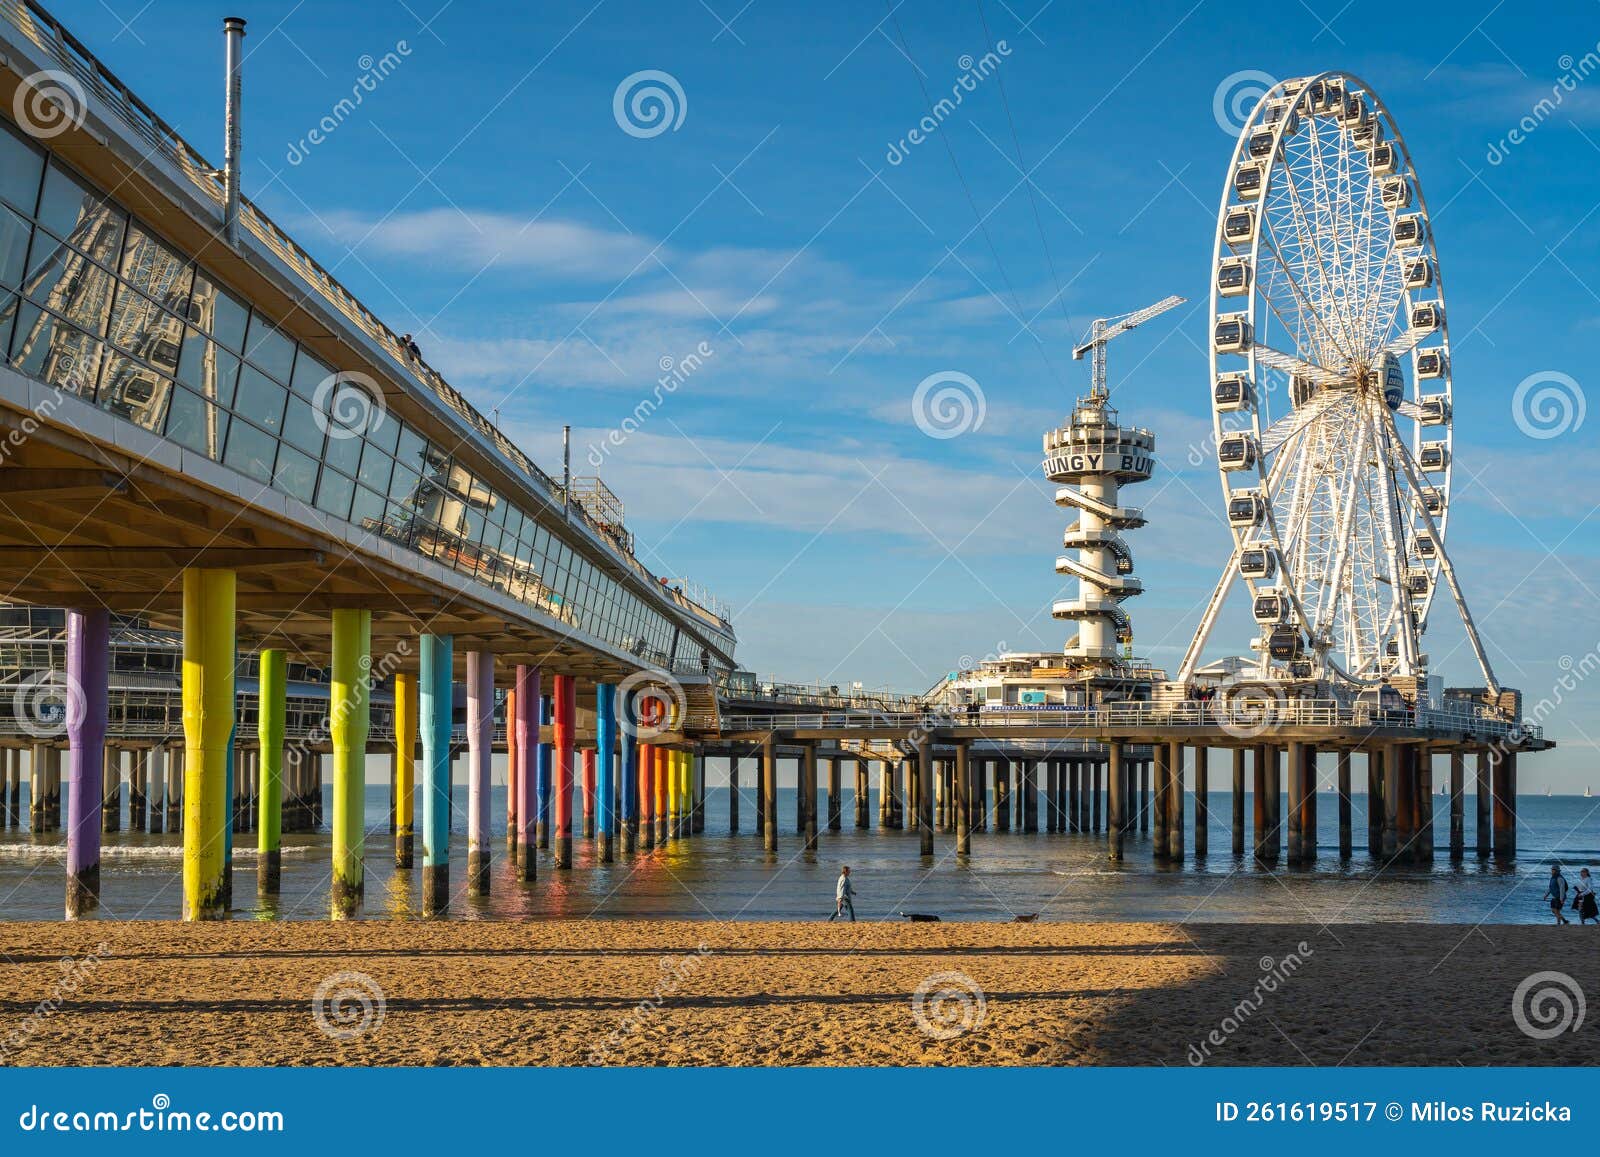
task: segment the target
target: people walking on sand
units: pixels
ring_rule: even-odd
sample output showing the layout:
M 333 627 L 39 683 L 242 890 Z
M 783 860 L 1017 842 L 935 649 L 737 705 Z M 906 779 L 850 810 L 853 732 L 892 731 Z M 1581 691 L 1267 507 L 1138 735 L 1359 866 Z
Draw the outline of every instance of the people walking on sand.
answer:
M 1589 870 L 1585 868 L 1580 871 L 1580 875 L 1573 887 L 1573 906 L 1580 918 L 1580 924 L 1586 924 L 1592 919 L 1600 925 L 1600 907 L 1597 903 L 1594 885 Z
M 836 906 L 835 911 L 829 918 L 830 922 L 844 914 L 848 910 L 850 921 L 856 923 L 856 918 L 853 905 L 854 888 L 850 876 L 850 869 L 847 865 L 841 868 L 836 887 Z
M 1545 897 L 1558 924 L 1563 925 L 1570 923 L 1563 912 L 1568 891 L 1568 884 L 1561 872 L 1559 865 L 1553 863 L 1548 887 Z

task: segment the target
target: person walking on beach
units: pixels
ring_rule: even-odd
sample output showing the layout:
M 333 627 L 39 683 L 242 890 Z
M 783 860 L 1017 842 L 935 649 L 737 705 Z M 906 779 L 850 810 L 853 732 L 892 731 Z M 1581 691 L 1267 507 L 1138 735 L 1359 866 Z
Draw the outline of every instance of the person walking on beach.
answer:
M 1585 867 L 1573 887 L 1574 897 L 1574 907 L 1580 918 L 1580 924 L 1585 924 L 1592 919 L 1600 925 L 1600 905 L 1597 905 L 1595 891 L 1589 870 Z
M 1568 883 L 1561 873 L 1559 865 L 1552 864 L 1551 875 L 1545 898 L 1548 902 L 1558 924 L 1565 925 L 1571 923 L 1564 915 L 1563 911 L 1568 890 Z
M 848 909 L 850 922 L 856 922 L 856 918 L 853 905 L 854 888 L 850 878 L 850 869 L 847 865 L 841 868 L 836 887 L 836 910 L 829 918 L 830 922 L 839 917 Z

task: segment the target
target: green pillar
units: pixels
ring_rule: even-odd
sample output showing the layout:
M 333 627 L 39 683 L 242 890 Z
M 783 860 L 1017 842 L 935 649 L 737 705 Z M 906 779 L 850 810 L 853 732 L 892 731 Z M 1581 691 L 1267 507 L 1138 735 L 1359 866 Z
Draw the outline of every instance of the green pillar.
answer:
M 358 917 L 363 899 L 363 859 L 365 761 L 369 721 L 371 611 L 342 609 L 333 611 L 332 634 L 332 679 L 330 689 L 330 713 L 333 756 L 334 800 L 332 867 L 332 914 L 335 919 Z
M 282 775 L 286 704 L 286 656 L 281 648 L 261 651 L 259 658 L 258 738 L 259 742 L 258 893 L 275 894 L 279 891 L 281 875 L 281 837 Z

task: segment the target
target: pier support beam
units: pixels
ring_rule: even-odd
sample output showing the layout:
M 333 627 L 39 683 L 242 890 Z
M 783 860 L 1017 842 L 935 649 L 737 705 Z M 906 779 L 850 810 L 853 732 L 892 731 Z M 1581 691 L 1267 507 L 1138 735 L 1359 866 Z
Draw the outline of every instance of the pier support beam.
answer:
M 1417 767 L 1417 800 L 1419 835 L 1419 845 L 1422 863 L 1432 863 L 1435 855 L 1434 812 L 1432 753 L 1428 747 L 1418 747 L 1415 752 Z
M 926 859 L 934 855 L 934 805 L 935 801 L 933 748 L 931 736 L 923 732 L 918 743 L 916 757 L 916 773 L 918 778 L 917 821 L 919 840 L 919 854 Z
M 1280 763 L 1278 750 L 1274 745 L 1267 744 L 1256 747 L 1257 829 L 1256 856 L 1262 863 L 1275 864 L 1279 861 L 1281 840 Z
M 232 570 L 189 568 L 183 572 L 183 713 L 185 741 L 183 916 L 186 921 L 217 919 L 227 914 L 227 829 L 229 825 L 228 766 L 234 719 L 235 614 L 236 576 Z
M 1151 759 L 1141 761 L 1139 768 L 1139 829 L 1141 833 L 1150 831 L 1151 820 L 1151 783 L 1155 758 L 1153 754 Z M 1160 745 L 1156 745 L 1151 751 L 1158 750 Z
M 1021 819 L 1021 830 L 1025 833 L 1032 834 L 1038 832 L 1038 761 L 1027 759 L 1020 764 L 1022 778 Z
M 281 882 L 281 823 L 283 788 L 283 759 L 286 713 L 286 652 L 275 648 L 261 651 L 259 655 L 257 736 L 260 747 L 260 778 L 257 853 L 257 893 L 270 896 L 278 894 Z M 396 685 L 396 728 L 400 725 L 399 689 Z M 399 799 L 396 795 L 396 813 L 398 818 Z
M 777 820 L 777 756 L 775 735 L 769 733 L 763 738 L 760 761 L 761 802 L 764 851 L 775 854 L 777 848 L 778 829 Z
M 800 804 L 804 817 L 805 851 L 815 852 L 817 845 L 818 817 L 818 759 L 815 741 L 809 741 L 804 745 L 801 766 L 802 799 Z
M 1384 746 L 1383 759 L 1383 807 L 1381 819 L 1381 853 L 1385 861 L 1395 859 L 1399 849 L 1399 820 L 1402 747 L 1397 743 L 1389 743 Z
M 551 812 L 553 789 L 553 745 L 542 740 L 543 728 L 553 724 L 552 695 L 546 694 L 540 698 L 538 719 L 540 737 L 534 749 L 536 775 L 535 786 L 535 806 L 536 816 L 535 839 L 538 849 L 549 849 L 551 845 Z
M 1168 773 L 1166 799 L 1166 810 L 1167 858 L 1174 863 L 1181 863 L 1184 857 L 1185 810 L 1184 805 L 1184 759 L 1185 745 L 1175 741 L 1168 744 Z
M 1108 860 L 1112 863 L 1120 863 L 1123 858 L 1123 841 L 1126 833 L 1128 797 L 1128 777 L 1121 743 L 1114 741 L 1107 745 L 1109 770 L 1108 785 L 1107 848 Z
M 151 748 L 149 756 L 148 811 L 148 829 L 151 834 L 160 834 L 164 831 L 165 811 L 165 766 L 167 751 L 163 745 L 157 745 Z
M 1381 746 L 1375 744 L 1366 748 L 1367 781 L 1367 829 L 1368 855 L 1376 859 L 1382 857 L 1382 842 L 1384 799 L 1384 753 Z
M 453 639 L 447 635 L 424 634 L 420 640 L 419 713 L 423 756 L 422 811 L 423 864 L 422 873 L 423 910 L 427 916 L 447 912 L 449 903 L 449 844 L 451 755 L 450 750 L 453 704 Z
M 468 822 L 467 891 L 471 897 L 489 894 L 492 839 L 490 817 L 494 712 L 494 656 L 487 651 L 471 650 L 466 653 Z
M 122 773 L 123 753 L 121 748 L 114 745 L 108 748 L 103 773 L 102 809 L 102 833 L 114 833 L 121 830 L 122 790 Z M 44 759 L 44 744 L 34 744 L 30 756 L 30 817 L 42 801 L 42 778 Z
M 520 663 L 515 667 L 513 717 L 508 727 L 508 742 L 514 745 L 516 753 L 514 762 L 517 821 L 515 856 L 517 878 L 521 881 L 534 881 L 537 877 L 537 758 L 535 749 L 538 741 L 537 713 L 541 695 L 541 673 L 539 668 Z M 624 732 L 624 751 L 628 753 L 631 734 Z M 627 809 L 626 786 L 623 805 Z
M 67 869 L 65 918 L 76 919 L 97 907 L 100 895 L 101 793 L 108 710 L 109 612 L 102 608 L 69 611 L 67 619 L 67 663 L 68 687 L 78 689 L 79 703 L 69 702 L 66 719 L 71 758 L 67 824 Z
M 1305 744 L 1292 740 L 1287 746 L 1287 778 L 1288 800 L 1287 847 L 1287 862 L 1291 868 L 1305 864 L 1304 839 Z
M 557 674 L 553 680 L 552 709 L 553 765 L 552 842 L 554 868 L 562 870 L 572 867 L 572 826 L 576 693 L 576 682 L 574 676 Z
M 1010 777 L 1007 773 L 1007 762 L 1001 761 L 997 766 L 995 781 L 994 806 L 994 829 L 998 832 L 1008 832 L 1012 826 L 1013 799 L 1010 789 Z M 1019 816 L 1018 830 L 1022 830 L 1021 816 Z
M 728 755 L 729 827 L 730 834 L 738 835 L 740 823 L 740 771 L 739 767 L 740 756 L 730 748 Z
M 969 745 L 965 742 L 957 742 L 955 750 L 955 797 L 956 851 L 958 855 L 970 855 L 971 816 L 971 762 L 969 756 Z
M 416 758 L 418 718 L 418 681 L 416 675 L 408 672 L 397 672 L 394 677 L 393 694 L 395 825 L 395 868 L 409 871 L 414 863 Z
M 371 611 L 339 609 L 332 611 L 332 660 L 330 728 L 333 751 L 334 802 L 331 902 L 333 919 L 354 918 L 360 914 L 364 890 L 363 844 L 364 840 L 365 764 L 369 722 Z
M 596 781 L 600 863 L 612 863 L 614 858 L 614 846 L 617 824 L 615 767 L 616 689 L 615 684 L 599 683 L 596 688 L 597 783 Z
M 1171 771 L 1172 744 L 1161 740 L 1153 746 L 1154 762 L 1152 792 L 1152 849 L 1155 860 L 1164 860 L 1168 854 L 1168 809 L 1167 800 Z
M 651 852 L 655 846 L 655 773 L 656 757 L 654 745 L 640 743 L 638 747 L 636 778 L 639 801 L 639 826 L 638 849 L 642 852 Z
M 1353 853 L 1352 810 L 1352 753 L 1347 749 L 1340 749 L 1337 755 L 1337 784 L 1339 815 L 1338 819 L 1339 831 L 1339 854 L 1341 859 L 1348 860 Z
M 1492 746 L 1489 750 L 1491 782 L 1493 797 L 1493 851 L 1497 861 L 1514 859 L 1516 848 L 1516 753 Z
M 868 760 L 858 757 L 854 762 L 855 771 L 854 786 L 854 827 L 859 830 L 868 830 L 870 825 L 869 790 L 870 778 Z
M 1475 766 L 1475 849 L 1478 856 L 1487 858 L 1492 852 L 1491 818 L 1492 811 L 1489 749 L 1476 753 Z
M 1465 785 L 1463 752 L 1455 751 L 1450 754 L 1449 854 L 1452 861 L 1461 861 L 1464 857 L 1464 797 Z
M 1210 748 L 1202 744 L 1193 748 L 1195 765 L 1194 776 L 1194 855 L 1197 860 L 1203 860 L 1208 856 L 1209 833 L 1209 762 Z
M 1232 780 L 1231 821 L 1232 851 L 1235 856 L 1243 856 L 1245 848 L 1245 807 L 1246 785 L 1245 775 L 1246 749 L 1238 747 L 1232 750 Z

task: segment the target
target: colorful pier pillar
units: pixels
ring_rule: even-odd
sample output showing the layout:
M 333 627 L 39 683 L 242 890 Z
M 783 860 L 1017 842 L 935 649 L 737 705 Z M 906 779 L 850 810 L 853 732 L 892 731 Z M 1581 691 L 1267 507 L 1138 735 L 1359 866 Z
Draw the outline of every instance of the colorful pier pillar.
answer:
M 67 727 L 71 758 L 68 806 L 66 917 L 73 920 L 98 906 L 100 890 L 101 808 L 104 751 L 108 706 L 109 612 L 103 608 L 69 611 L 67 622 L 67 666 L 68 682 Z M 69 691 L 76 689 L 79 701 L 73 702 Z
M 597 762 L 595 749 L 583 748 L 579 754 L 579 764 L 581 768 L 580 788 L 582 815 L 582 838 L 591 840 L 595 834 L 595 821 Z
M 552 733 L 554 751 L 553 778 L 554 799 L 552 804 L 553 838 L 553 862 L 556 869 L 570 869 L 572 865 L 572 822 L 576 688 L 575 678 L 570 675 L 556 675 L 553 680 Z
M 669 748 L 660 748 L 663 782 L 665 827 L 664 840 L 677 841 L 681 836 L 680 819 L 679 764 L 677 751 Z
M 447 912 L 449 901 L 449 841 L 451 760 L 450 755 L 453 703 L 453 641 L 450 636 L 426 634 L 420 640 L 419 714 L 423 754 L 423 904 L 425 915 Z
M 654 782 L 655 748 L 648 744 L 639 744 L 637 750 L 637 765 L 634 776 L 638 795 L 639 836 L 638 845 L 640 851 L 651 851 L 655 845 L 655 800 Z
M 486 896 L 490 889 L 491 836 L 490 829 L 491 774 L 494 707 L 494 662 L 492 653 L 475 649 L 466 654 L 468 767 L 468 858 L 467 869 L 468 895 Z
M 633 854 L 637 847 L 639 831 L 639 784 L 637 770 L 640 749 L 635 728 L 628 721 L 632 720 L 632 705 L 624 701 L 618 704 L 624 723 L 621 729 L 618 761 L 620 812 L 618 819 L 622 840 L 623 854 Z
M 614 777 L 615 745 L 615 685 L 602 683 L 596 687 L 596 749 L 598 762 L 596 790 L 598 794 L 598 825 L 600 845 L 600 863 L 612 863 L 616 820 L 616 782 Z
M 258 892 L 270 895 L 278 894 L 281 880 L 281 818 L 283 791 L 283 759 L 286 713 L 286 655 L 282 649 L 268 649 L 261 652 L 259 658 L 259 675 L 258 738 L 260 746 L 260 778 L 258 840 Z
M 540 672 L 538 668 L 518 664 L 515 675 L 514 728 L 508 730 L 508 737 L 513 738 L 516 749 L 517 844 L 516 855 L 519 880 L 530 881 L 537 878 L 537 760 L 535 749 L 538 739 L 537 711 L 540 700 Z
M 514 866 L 520 827 L 518 819 L 518 790 L 519 786 L 518 753 L 515 730 L 515 724 L 517 693 L 515 687 L 515 676 L 513 672 L 513 685 L 505 694 L 503 712 L 506 741 L 506 825 L 507 850 Z
M 354 918 L 360 914 L 364 889 L 363 853 L 366 749 L 369 730 L 371 611 L 340 608 L 332 612 L 332 674 L 330 686 L 330 735 L 332 742 L 333 805 L 331 910 L 334 919 Z
M 542 728 L 553 724 L 551 696 L 546 695 L 540 699 L 539 720 L 541 727 L 541 737 L 536 749 L 536 808 L 537 812 L 536 841 L 539 848 L 550 848 L 552 783 L 553 773 L 553 745 L 542 740 Z
M 216 919 L 226 917 L 226 838 L 231 822 L 227 772 L 234 720 L 234 670 L 236 575 L 232 570 L 189 568 L 183 572 L 183 637 L 182 708 L 185 744 L 183 888 L 182 914 L 185 920 Z
M 671 751 L 663 746 L 654 746 L 653 751 L 653 783 L 655 830 L 655 838 L 658 846 L 666 844 L 668 838 L 670 821 L 668 790 L 668 768 Z
M 395 674 L 393 691 L 394 761 L 395 825 L 395 867 L 408 870 L 413 866 L 414 850 L 414 823 L 415 759 L 418 718 L 418 681 L 416 676 L 407 672 L 399 672 Z

